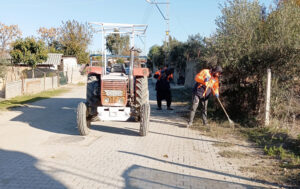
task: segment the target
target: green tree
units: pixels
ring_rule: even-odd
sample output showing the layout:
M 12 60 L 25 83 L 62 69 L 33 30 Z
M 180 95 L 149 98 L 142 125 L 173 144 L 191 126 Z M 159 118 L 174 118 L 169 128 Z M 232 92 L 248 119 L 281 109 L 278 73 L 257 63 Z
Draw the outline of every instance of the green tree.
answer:
M 47 54 L 47 50 L 45 46 L 44 42 L 40 41 L 41 40 L 37 41 L 32 37 L 28 37 L 28 38 L 16 40 L 13 44 L 13 48 L 10 53 L 11 57 L 12 57 L 13 63 L 23 63 L 28 65 L 32 67 L 33 69 L 33 76 L 31 77 L 34 77 L 34 70 L 36 67 L 37 63 L 41 63 L 46 61 L 48 57 Z
M 217 62 L 223 66 L 225 71 L 224 73 L 223 82 L 230 83 L 231 87 L 223 93 L 229 97 L 226 101 L 230 105 L 229 109 L 233 112 L 235 111 L 236 115 L 242 115 L 243 111 L 246 115 L 250 115 L 259 109 L 262 97 L 263 77 L 266 66 L 265 61 L 258 58 L 257 55 L 261 54 L 259 49 L 262 47 L 265 40 L 264 25 L 266 15 L 263 7 L 257 1 L 239 0 L 228 0 L 221 8 L 222 15 L 216 19 L 217 29 L 216 33 L 210 40 L 209 46 L 213 49 L 213 51 L 209 50 L 212 55 L 217 56 Z
M 9 61 L 5 58 L 0 55 L 0 78 L 3 78 L 1 79 L 5 78 L 7 69 L 7 65 L 9 65 Z
M 291 121 L 295 115 L 300 114 L 299 108 L 300 100 L 297 101 L 299 92 L 297 88 L 300 84 L 297 78 L 299 77 L 300 69 L 300 6 L 299 1 L 293 0 L 286 0 L 281 3 L 279 3 L 275 10 L 273 10 L 266 21 L 266 32 L 268 35 L 265 46 L 266 46 L 264 53 L 261 54 L 265 55 L 258 57 L 267 59 L 268 67 L 271 68 L 274 75 L 272 83 L 272 96 L 271 100 L 272 106 L 272 114 L 275 118 L 283 121 L 282 126 L 290 119 Z
M 63 53 L 62 46 L 58 40 L 59 33 L 59 29 L 57 28 L 52 28 L 54 27 L 48 28 L 40 27 L 38 31 L 37 30 L 40 39 L 43 40 L 47 47 L 49 53 Z
M 116 33 L 114 33 L 106 36 L 106 44 L 107 48 L 111 54 L 118 55 L 130 55 L 130 53 L 129 48 L 130 50 L 129 43 L 129 37 L 128 35 L 122 36 L 120 34 Z M 117 30 L 115 30 L 115 32 L 119 31 Z
M 12 41 L 20 37 L 22 34 L 18 26 L 19 25 L 12 25 L 8 26 L 0 22 L 0 54 L 8 49 L 10 44 L 12 43 Z
M 283 47 L 287 47 L 287 46 L 295 48 L 299 48 L 300 46 L 300 5 L 298 6 L 296 1 L 294 0 L 287 0 L 283 3 L 279 4 L 276 10 L 275 10 L 269 15 L 265 25 L 266 25 L 266 29 L 268 34 L 267 39 L 267 43 L 270 44 L 279 46 Z
M 169 54 L 170 60 L 171 61 L 173 65 L 175 65 L 177 69 L 182 70 L 184 70 L 186 65 L 186 62 L 187 60 L 185 55 L 186 51 L 186 44 L 181 42 L 178 42 L 176 45 L 172 46 Z
M 264 85 L 266 69 L 271 68 L 273 73 L 280 79 L 277 82 L 280 87 L 279 91 L 285 91 L 289 93 L 295 77 L 300 71 L 299 67 L 300 21 L 300 8 L 295 0 L 286 0 L 281 3 L 274 9 L 270 9 L 268 15 L 265 8 L 260 5 L 258 1 L 238 0 L 228 0 L 221 9 L 222 15 L 216 20 L 217 28 L 216 33 L 210 38 L 206 44 L 206 48 L 208 48 L 207 58 L 216 56 L 218 62 L 222 64 L 225 69 L 223 80 L 224 83 L 230 83 L 230 88 L 229 86 L 223 94 L 230 97 L 225 101 L 229 103 L 231 111 L 238 110 L 237 115 L 243 115 L 242 112 L 246 115 L 256 115 L 260 110 L 264 101 Z M 277 100 L 279 96 L 278 91 L 273 95 Z
M 154 66 L 160 67 L 164 65 L 165 55 L 165 51 L 164 51 L 162 46 L 155 45 L 151 47 L 148 54 L 148 64 L 151 65 L 152 65 L 153 62 L 156 65 Z
M 78 21 L 73 20 L 71 21 L 63 22 L 61 27 L 59 29 L 59 42 L 63 51 L 65 55 L 73 55 L 77 57 L 79 63 L 81 64 L 85 64 L 89 62 L 89 55 L 87 51 L 92 38 L 92 34 L 93 30 L 92 29 L 87 23 L 83 24 L 78 22 Z
M 41 27 L 40 27 L 38 31 L 37 31 L 40 37 L 40 39 L 44 41 L 47 46 L 50 46 L 53 41 L 57 40 L 58 32 L 58 30 L 57 29 L 52 27 L 48 29 L 49 28 Z
M 171 61 L 173 66 L 174 65 L 179 70 L 184 70 L 186 65 L 186 62 L 192 60 L 198 62 L 200 67 L 202 68 L 207 66 L 206 62 L 204 58 L 205 55 L 207 51 L 207 49 L 205 46 L 204 38 L 203 38 L 198 34 L 194 35 L 190 35 L 187 40 L 187 41 L 183 43 L 178 41 L 174 38 L 173 37 L 171 41 L 170 39 L 170 49 L 169 58 Z
M 187 40 L 185 44 L 185 55 L 187 59 L 188 60 L 192 59 L 195 60 L 199 59 L 204 53 L 205 51 L 205 47 L 204 38 L 199 35 L 201 34 L 198 34 L 194 35 L 190 35 Z
M 219 53 L 218 56 L 222 57 L 223 62 L 224 66 L 237 67 L 241 65 L 240 59 L 246 54 L 256 49 L 256 48 L 260 43 L 260 35 L 259 26 L 263 21 L 262 8 L 257 1 L 250 2 L 246 0 L 229 0 L 224 5 L 222 9 L 222 15 L 216 21 L 217 27 L 216 38 L 216 49 Z

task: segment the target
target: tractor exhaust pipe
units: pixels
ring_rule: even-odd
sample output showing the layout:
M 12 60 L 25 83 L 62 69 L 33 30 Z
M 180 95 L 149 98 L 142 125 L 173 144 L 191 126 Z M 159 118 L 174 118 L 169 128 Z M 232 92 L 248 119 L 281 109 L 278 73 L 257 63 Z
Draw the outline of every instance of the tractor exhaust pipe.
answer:
M 130 50 L 130 59 L 129 74 L 129 84 L 130 96 L 132 100 L 134 97 L 134 83 L 133 72 L 134 56 L 134 48 L 133 46 Z

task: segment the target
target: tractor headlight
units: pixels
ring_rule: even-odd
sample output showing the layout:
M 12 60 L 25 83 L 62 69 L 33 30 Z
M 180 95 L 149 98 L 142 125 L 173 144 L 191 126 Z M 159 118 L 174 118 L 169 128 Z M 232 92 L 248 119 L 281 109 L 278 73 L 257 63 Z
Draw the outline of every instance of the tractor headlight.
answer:
M 118 103 L 123 104 L 124 102 L 124 98 L 122 96 L 120 99 L 119 97 Z
M 109 103 L 109 98 L 107 97 L 105 97 L 104 100 L 105 103 Z

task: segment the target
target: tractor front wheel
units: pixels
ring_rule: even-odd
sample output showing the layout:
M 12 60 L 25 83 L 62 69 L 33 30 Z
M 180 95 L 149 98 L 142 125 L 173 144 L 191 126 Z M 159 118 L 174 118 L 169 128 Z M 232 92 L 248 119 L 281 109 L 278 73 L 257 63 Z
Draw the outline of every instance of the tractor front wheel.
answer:
M 101 92 L 100 85 L 100 75 L 89 74 L 88 76 L 87 85 L 87 90 L 86 94 L 87 106 L 88 106 L 90 111 L 89 110 L 89 115 L 92 116 L 92 117 L 97 115 L 97 106 L 101 105 L 100 104 L 100 90 Z
M 77 124 L 80 135 L 84 136 L 88 135 L 90 131 L 89 126 L 90 128 L 90 121 L 87 119 L 88 113 L 86 104 L 82 102 L 81 101 L 78 105 L 77 110 Z

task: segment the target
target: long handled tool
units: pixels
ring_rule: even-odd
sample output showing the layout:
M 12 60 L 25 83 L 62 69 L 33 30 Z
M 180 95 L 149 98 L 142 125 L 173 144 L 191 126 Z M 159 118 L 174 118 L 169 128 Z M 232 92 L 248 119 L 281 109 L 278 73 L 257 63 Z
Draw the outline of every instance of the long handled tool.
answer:
M 219 103 L 221 106 L 228 119 L 230 126 L 234 128 L 235 123 L 234 125 L 234 123 L 230 118 L 227 112 L 224 107 L 219 98 L 217 98 Z

